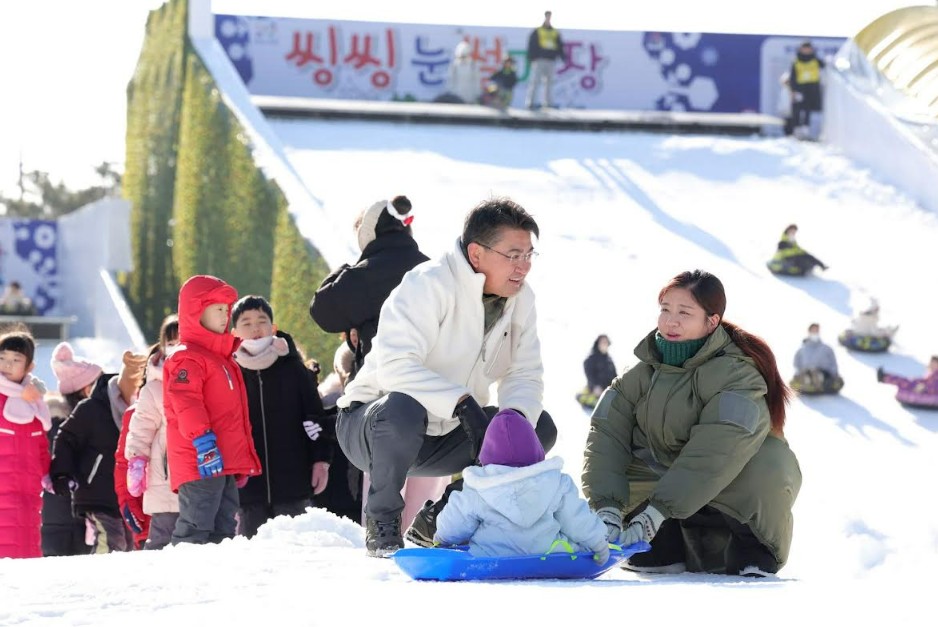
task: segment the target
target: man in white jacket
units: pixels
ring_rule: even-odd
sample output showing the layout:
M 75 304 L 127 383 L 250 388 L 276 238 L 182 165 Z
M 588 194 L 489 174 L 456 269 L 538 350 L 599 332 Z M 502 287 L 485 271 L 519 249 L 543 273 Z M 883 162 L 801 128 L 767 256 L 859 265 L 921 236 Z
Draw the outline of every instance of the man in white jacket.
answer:
M 542 407 L 543 377 L 533 292 L 525 280 L 536 254 L 531 237 L 540 235 L 536 222 L 519 204 L 501 197 L 480 203 L 467 215 L 462 236 L 451 251 L 408 272 L 383 305 L 373 347 L 362 368 L 338 402 L 337 438 L 349 460 L 372 477 L 366 505 L 366 546 L 369 556 L 384 557 L 403 547 L 400 518 L 404 503 L 400 493 L 407 476 L 447 476 L 478 462 L 478 452 L 489 420 L 500 408 L 518 410 L 534 427 L 546 451 L 556 442 L 556 426 Z M 429 505 L 416 518 L 423 526 L 421 534 L 408 533 L 408 538 L 423 544 L 432 543 L 433 525 L 443 502 Z M 497 406 L 489 405 L 491 384 L 497 384 Z

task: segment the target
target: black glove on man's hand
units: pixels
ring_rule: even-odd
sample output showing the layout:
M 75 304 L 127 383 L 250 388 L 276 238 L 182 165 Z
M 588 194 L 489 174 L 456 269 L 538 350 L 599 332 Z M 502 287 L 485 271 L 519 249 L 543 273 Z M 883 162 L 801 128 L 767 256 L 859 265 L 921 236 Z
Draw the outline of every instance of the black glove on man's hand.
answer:
M 489 420 L 487 415 L 482 408 L 472 396 L 468 396 L 456 405 L 453 416 L 458 419 L 470 442 L 472 459 L 477 461 L 480 450 Z

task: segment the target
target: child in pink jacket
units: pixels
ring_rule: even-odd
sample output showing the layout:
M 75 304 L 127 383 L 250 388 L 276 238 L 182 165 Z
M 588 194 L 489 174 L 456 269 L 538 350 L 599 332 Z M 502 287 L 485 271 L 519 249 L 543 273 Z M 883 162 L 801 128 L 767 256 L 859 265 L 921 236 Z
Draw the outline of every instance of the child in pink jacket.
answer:
M 148 537 L 143 549 L 159 549 L 169 544 L 179 515 L 179 497 L 171 490 L 166 443 L 166 422 L 163 404 L 163 367 L 170 350 L 179 344 L 179 325 L 177 316 L 173 314 L 165 318 L 161 326 L 158 348 L 152 351 L 146 367 L 146 381 L 139 393 L 135 411 L 130 420 L 125 447 L 122 453 L 128 461 L 127 480 L 128 491 L 133 496 L 143 496 L 143 512 L 151 517 Z
M 50 460 L 46 432 L 51 428 L 51 414 L 42 398 L 41 383 L 29 374 L 34 368 L 35 343 L 29 332 L 15 331 L 0 335 L 0 433 L 0 540 L 0 557 L 20 558 L 41 557 L 41 496 L 43 487 L 52 488 L 48 476 Z

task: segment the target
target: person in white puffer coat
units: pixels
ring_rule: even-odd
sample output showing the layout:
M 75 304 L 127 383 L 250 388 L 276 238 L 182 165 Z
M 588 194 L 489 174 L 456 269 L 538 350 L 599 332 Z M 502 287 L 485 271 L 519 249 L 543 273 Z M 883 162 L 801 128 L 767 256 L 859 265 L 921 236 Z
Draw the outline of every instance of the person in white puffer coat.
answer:
M 482 93 L 482 76 L 478 66 L 472 55 L 471 45 L 465 41 L 460 41 L 457 45 L 454 52 L 454 58 L 450 65 L 448 83 L 450 92 L 458 97 L 463 102 L 467 104 L 478 104 Z
M 174 314 L 167 317 L 161 325 L 159 347 L 148 359 L 144 384 L 139 393 L 135 411 L 130 420 L 124 453 L 128 463 L 127 485 L 131 495 L 138 496 L 142 488 L 144 513 L 151 516 L 149 534 L 144 549 L 160 549 L 169 544 L 179 513 L 178 495 L 171 490 L 166 449 L 166 424 L 163 402 L 163 366 L 169 353 L 179 342 L 178 319 Z
M 336 439 L 351 463 L 371 476 L 365 509 L 367 554 L 385 558 L 404 546 L 401 529 L 404 500 L 400 493 L 408 476 L 433 477 L 452 475 L 475 463 L 488 421 L 501 409 L 510 408 L 522 414 L 536 430 L 545 451 L 556 443 L 557 427 L 543 406 L 543 370 L 536 321 L 535 294 L 526 281 L 536 255 L 532 238 L 539 237 L 539 226 L 525 209 L 511 199 L 494 197 L 481 202 L 467 214 L 462 234 L 451 250 L 410 270 L 383 303 L 376 337 L 361 370 L 337 402 Z M 429 502 L 416 515 L 406 535 L 413 543 L 432 546 L 435 518 L 447 500 L 447 492 L 435 503 Z M 458 490 L 462 483 L 453 481 L 446 491 Z M 497 393 L 497 405 L 489 405 L 493 390 Z
M 856 335 L 873 337 L 890 338 L 896 333 L 898 326 L 880 326 L 879 320 L 880 310 L 880 306 L 877 298 L 870 298 L 869 304 L 866 308 L 861 310 L 851 321 L 850 331 Z

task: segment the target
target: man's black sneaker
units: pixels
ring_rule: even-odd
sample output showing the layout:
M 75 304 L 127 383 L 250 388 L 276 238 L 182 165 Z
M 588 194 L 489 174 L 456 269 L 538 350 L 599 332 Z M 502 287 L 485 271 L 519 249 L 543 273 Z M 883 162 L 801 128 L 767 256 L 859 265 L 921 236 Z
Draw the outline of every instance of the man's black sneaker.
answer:
M 366 517 L 366 547 L 368 555 L 374 557 L 388 557 L 392 555 L 398 550 L 404 547 L 400 526 L 400 518 L 385 522 L 375 520 L 370 517 Z
M 417 513 L 411 525 L 406 532 L 406 540 L 423 547 L 433 547 L 434 543 L 433 539 L 436 529 L 436 520 L 438 512 L 442 507 L 436 507 L 436 503 L 428 499 L 424 505 Z

